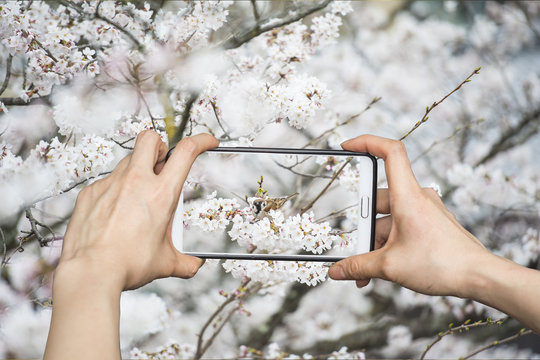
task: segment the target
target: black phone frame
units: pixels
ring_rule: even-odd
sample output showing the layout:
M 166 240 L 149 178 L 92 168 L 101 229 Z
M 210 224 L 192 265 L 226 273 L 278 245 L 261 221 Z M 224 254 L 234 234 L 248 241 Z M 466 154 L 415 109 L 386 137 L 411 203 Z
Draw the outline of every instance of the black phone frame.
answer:
M 275 148 L 253 147 L 219 147 L 205 151 L 207 152 L 226 153 L 265 153 L 276 154 L 309 155 L 346 156 L 364 156 L 369 158 L 373 163 L 371 206 L 371 222 L 370 251 L 374 251 L 375 242 L 377 179 L 378 170 L 377 165 L 377 158 L 370 154 L 365 152 L 354 152 L 343 150 L 315 149 L 305 148 Z M 345 259 L 346 256 L 308 255 L 292 254 L 264 254 L 220 253 L 198 252 L 182 252 L 185 254 L 205 259 L 218 259 L 251 260 L 292 261 L 323 262 L 336 262 Z M 169 158 L 174 148 L 173 146 L 168 152 L 166 156 L 166 160 Z

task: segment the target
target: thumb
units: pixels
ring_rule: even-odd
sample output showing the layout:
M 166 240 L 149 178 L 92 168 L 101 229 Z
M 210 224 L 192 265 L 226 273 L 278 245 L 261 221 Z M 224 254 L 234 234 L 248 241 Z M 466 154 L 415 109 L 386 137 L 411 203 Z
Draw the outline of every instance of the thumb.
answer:
M 352 256 L 338 262 L 331 267 L 328 273 L 330 277 L 335 280 L 368 280 L 375 277 L 380 277 L 380 262 L 379 258 L 381 254 L 381 250 L 376 250 L 371 252 L 363 254 Z
M 173 272 L 171 276 L 187 279 L 191 278 L 198 272 L 199 268 L 203 265 L 205 261 L 203 259 L 181 253 L 177 251 L 176 254 L 176 265 Z

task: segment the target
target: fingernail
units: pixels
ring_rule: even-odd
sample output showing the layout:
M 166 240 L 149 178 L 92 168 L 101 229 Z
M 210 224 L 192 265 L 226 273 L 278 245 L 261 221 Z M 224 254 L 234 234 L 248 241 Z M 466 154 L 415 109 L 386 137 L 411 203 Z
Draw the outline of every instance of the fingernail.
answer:
M 330 277 L 331 278 L 335 280 L 341 280 L 345 279 L 345 275 L 342 267 L 338 265 L 336 265 L 330 268 L 328 273 Z
M 350 139 L 348 140 L 347 140 L 341 143 L 340 145 L 343 149 L 344 145 L 345 145 L 351 141 L 351 139 Z

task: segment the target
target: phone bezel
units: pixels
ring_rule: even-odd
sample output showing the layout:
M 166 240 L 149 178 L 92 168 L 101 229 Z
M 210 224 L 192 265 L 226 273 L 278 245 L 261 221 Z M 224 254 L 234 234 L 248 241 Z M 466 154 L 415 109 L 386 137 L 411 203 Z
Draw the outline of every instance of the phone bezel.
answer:
M 371 222 L 370 251 L 374 251 L 375 239 L 376 211 L 377 179 L 378 170 L 377 167 L 377 160 L 373 155 L 363 152 L 354 152 L 342 150 L 312 149 L 278 148 L 248 147 L 217 147 L 206 152 L 225 153 L 259 153 L 305 155 L 347 156 L 364 156 L 371 160 L 372 164 L 372 176 L 371 213 Z M 288 254 L 271 254 L 227 253 L 195 252 L 188 251 L 184 252 L 180 249 L 177 249 L 185 254 L 205 259 L 223 259 L 246 260 L 274 260 L 322 262 L 337 262 L 347 257 L 345 256 L 314 255 Z M 166 159 L 168 159 L 174 147 L 167 154 Z

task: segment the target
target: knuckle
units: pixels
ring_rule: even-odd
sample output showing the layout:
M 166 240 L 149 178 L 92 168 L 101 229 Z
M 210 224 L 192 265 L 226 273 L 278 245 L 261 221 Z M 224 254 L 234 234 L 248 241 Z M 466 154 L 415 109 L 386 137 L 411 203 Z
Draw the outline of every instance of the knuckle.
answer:
M 391 142 L 390 151 L 392 154 L 401 156 L 406 155 L 406 148 L 402 141 L 395 140 Z
M 350 279 L 355 279 L 359 277 L 360 275 L 360 267 L 359 263 L 356 259 L 352 259 L 352 260 L 347 262 L 343 268 L 345 276 Z
M 188 155 L 194 157 L 199 154 L 198 153 L 198 147 L 196 141 L 191 138 L 185 138 L 178 145 L 182 154 Z
M 388 255 L 385 254 L 381 256 L 380 263 L 380 270 L 381 276 L 383 279 L 390 280 L 394 278 L 395 271 L 393 262 Z
M 142 131 L 138 134 L 137 139 L 150 138 L 158 136 L 156 132 L 155 131 L 150 129 L 147 129 Z

